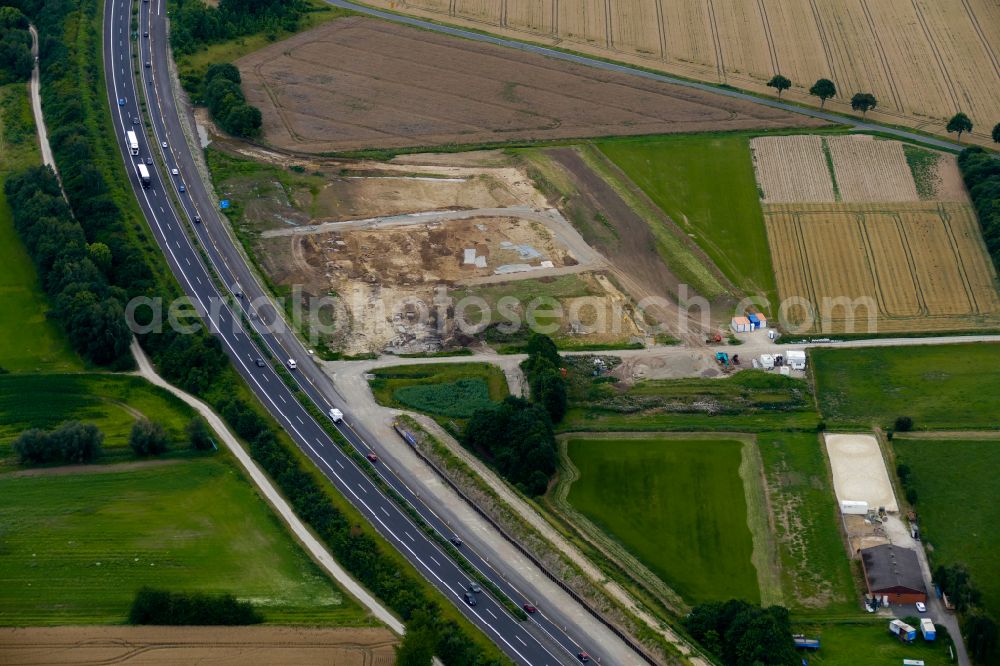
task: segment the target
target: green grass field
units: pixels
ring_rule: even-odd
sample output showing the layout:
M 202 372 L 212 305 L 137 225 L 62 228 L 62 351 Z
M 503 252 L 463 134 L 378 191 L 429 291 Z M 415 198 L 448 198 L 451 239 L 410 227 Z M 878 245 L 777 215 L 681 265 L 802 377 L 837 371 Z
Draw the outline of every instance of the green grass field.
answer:
M 71 371 L 82 369 L 82 361 L 73 353 L 64 334 L 56 324 L 45 317 L 49 306 L 41 289 L 34 266 L 13 226 L 12 214 L 2 189 L 8 172 L 41 162 L 34 134 L 35 129 L 25 84 L 12 84 L 0 87 L 0 267 L 0 304 L 0 367 L 12 372 L 31 371 Z
M 911 484 L 918 494 L 917 510 L 921 518 L 923 538 L 932 545 L 932 566 L 961 562 L 966 565 L 976 586 L 982 591 L 984 607 L 995 617 L 1000 617 L 1000 569 L 997 565 L 997 555 L 1000 551 L 1000 506 L 996 472 L 1000 467 L 1000 438 L 992 440 L 926 439 L 905 439 L 897 436 L 892 443 L 897 462 L 907 464 L 911 470 Z
M 835 498 L 826 465 L 823 450 L 815 433 L 762 433 L 757 438 L 769 491 L 770 508 L 777 533 L 784 597 L 787 606 L 798 613 L 851 612 L 857 609 L 856 593 L 845 548 L 841 542 Z
M 0 465 L 13 463 L 10 444 L 24 430 L 30 428 L 52 429 L 64 421 L 73 419 L 95 424 L 105 435 L 103 456 L 98 463 L 132 457 L 128 444 L 129 433 L 138 416 L 142 416 L 163 424 L 172 440 L 186 449 L 184 427 L 195 414 L 192 409 L 173 395 L 137 376 L 108 374 L 71 374 L 29 375 L 9 374 L 0 376 Z
M 352 600 L 342 594 L 302 551 L 262 501 L 229 463 L 219 459 L 204 458 L 180 460 L 161 466 L 110 472 L 31 476 L 0 474 L 0 524 L 3 528 L 0 556 L 0 625 L 35 625 L 123 623 L 134 592 L 143 584 L 168 589 L 232 594 L 259 604 L 268 622 L 314 624 L 367 624 L 366 613 Z
M 748 134 L 695 134 L 640 139 L 599 142 L 598 147 L 611 160 L 696 242 L 734 284 L 748 294 L 762 294 L 773 304 L 777 304 L 776 287 L 761 206 L 751 159 Z
M 751 560 L 753 545 L 747 522 L 746 500 L 739 472 L 742 442 L 736 440 L 628 439 L 573 439 L 568 442 L 568 455 L 581 474 L 569 490 L 568 501 L 577 510 L 628 548 L 634 555 L 691 604 L 740 597 L 756 603 L 759 599 L 757 575 Z
M 996 397 L 1000 392 L 1000 344 L 971 344 L 842 350 L 816 348 L 811 354 L 820 411 L 829 425 L 859 427 L 890 427 L 898 416 L 911 416 L 915 429 L 1000 429 L 1000 401 Z
M 875 664 L 897 665 L 902 664 L 904 659 L 923 660 L 926 666 L 944 666 L 955 663 L 948 658 L 946 640 L 939 639 L 933 643 L 924 642 L 919 636 L 910 646 L 903 644 L 887 630 L 888 620 L 860 624 L 794 625 L 792 630 L 812 638 L 820 637 L 821 649 L 815 653 L 803 654 L 808 660 L 810 665 L 837 666 L 858 666 L 864 664 Z
M 507 382 L 502 370 L 492 365 L 484 363 L 442 363 L 395 366 L 373 370 L 375 378 L 369 382 L 375 398 L 381 405 L 422 412 L 439 419 L 467 419 L 475 409 L 500 401 L 508 395 Z

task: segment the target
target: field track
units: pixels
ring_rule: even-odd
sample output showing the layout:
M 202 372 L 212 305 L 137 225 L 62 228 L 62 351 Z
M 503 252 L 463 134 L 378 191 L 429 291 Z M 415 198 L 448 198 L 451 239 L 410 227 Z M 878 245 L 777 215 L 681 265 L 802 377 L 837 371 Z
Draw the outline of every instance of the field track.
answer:
M 834 110 L 850 112 L 849 99 L 856 92 L 873 92 L 880 102 L 874 120 L 922 128 L 944 135 L 944 121 L 958 110 L 968 113 L 976 125 L 973 141 L 985 143 L 1000 108 L 1000 10 L 994 0 L 883 0 L 833 0 L 736 2 L 732 0 L 459 0 L 367 0 L 373 6 L 566 48 L 694 78 L 774 94 L 764 84 L 777 71 L 792 79 L 794 87 L 784 95 L 814 105 L 816 101 L 806 90 L 818 77 L 832 78 L 841 94 L 826 105 Z

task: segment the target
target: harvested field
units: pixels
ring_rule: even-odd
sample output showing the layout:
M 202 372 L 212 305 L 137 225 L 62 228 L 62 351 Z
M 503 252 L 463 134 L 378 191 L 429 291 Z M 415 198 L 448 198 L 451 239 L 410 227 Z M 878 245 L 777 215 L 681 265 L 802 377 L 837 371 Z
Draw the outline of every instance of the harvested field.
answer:
M 954 203 L 897 203 L 889 204 L 777 204 L 763 206 L 782 308 L 779 314 L 783 327 L 803 333 L 940 331 L 993 328 L 1000 324 L 1000 297 L 997 292 L 996 273 L 985 252 L 975 215 L 970 206 Z
M 247 666 L 276 664 L 358 666 L 391 666 L 395 661 L 396 636 L 384 628 L 317 629 L 296 627 L 191 627 L 69 626 L 48 628 L 0 628 L 0 650 L 5 662 L 24 665 L 69 666 L 96 664 L 121 664 L 154 666 L 180 664 L 241 664 Z
M 762 203 L 825 202 L 835 202 L 835 196 L 830 172 L 823 154 L 822 137 L 813 135 L 799 135 L 783 137 L 757 137 L 750 141 L 758 183 L 762 192 Z
M 737 100 L 488 45 L 368 19 L 350 18 L 329 23 L 238 60 L 248 100 L 264 112 L 265 141 L 280 148 L 309 152 L 539 139 L 821 125 L 819 121 Z M 561 16 L 560 25 L 585 35 L 605 30 L 604 15 L 569 11 L 570 4 L 560 4 L 576 21 Z M 602 8 L 603 2 L 589 3 Z
M 836 494 L 839 501 L 866 501 L 871 508 L 885 507 L 888 512 L 897 512 L 898 508 L 878 442 L 872 434 L 825 434 L 825 441 L 831 467 Z
M 972 141 L 986 144 L 1000 104 L 1000 10 L 994 0 L 889 0 L 859 3 L 852 0 L 799 1 L 759 0 L 755 3 L 732 0 L 611 0 L 368 0 L 370 4 L 424 17 L 569 49 L 687 76 L 773 94 L 765 82 L 780 71 L 793 81 L 793 88 L 784 94 L 796 101 L 819 105 L 807 90 L 818 77 L 834 80 L 840 95 L 826 103 L 827 108 L 850 113 L 850 97 L 859 90 L 874 93 L 880 104 L 868 117 L 881 121 L 920 127 L 944 135 L 946 120 L 958 109 L 970 114 L 976 126 Z
M 862 135 L 825 138 L 829 150 L 841 199 L 845 202 L 876 202 L 919 201 L 912 174 L 906 160 L 901 143 L 894 141 L 885 141 Z

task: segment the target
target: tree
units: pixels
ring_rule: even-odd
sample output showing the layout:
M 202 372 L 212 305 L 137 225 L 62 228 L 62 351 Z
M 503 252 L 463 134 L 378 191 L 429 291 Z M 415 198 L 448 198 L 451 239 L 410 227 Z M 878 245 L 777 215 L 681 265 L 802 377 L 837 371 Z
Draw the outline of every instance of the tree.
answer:
M 532 333 L 526 346 L 526 353 L 531 357 L 540 357 L 550 362 L 553 367 L 559 367 L 562 362 L 555 344 L 549 336 L 538 333 Z
M 980 613 L 973 613 L 966 618 L 963 624 L 963 632 L 969 654 L 975 662 L 984 664 L 989 663 L 996 653 L 998 645 L 998 629 L 995 621 L 987 615 Z
M 157 455 L 166 451 L 168 442 L 166 432 L 161 424 L 142 418 L 133 425 L 129 439 L 129 443 L 134 452 L 141 456 Z
M 556 369 L 549 369 L 535 375 L 531 383 L 531 393 L 533 401 L 543 406 L 548 413 L 553 423 L 560 423 L 565 414 L 568 400 L 566 381 Z
M 946 127 L 947 132 L 952 133 L 957 131 L 959 143 L 961 140 L 961 136 L 963 132 L 971 132 L 973 125 L 968 116 L 962 112 L 958 112 L 949 121 Z
M 866 116 L 867 111 L 873 109 L 877 106 L 877 101 L 873 94 L 867 93 L 856 93 L 852 98 L 851 103 L 852 109 L 856 111 L 860 110 Z
M 429 666 L 432 662 L 439 637 L 437 629 L 433 621 L 424 610 L 420 609 L 413 613 L 406 625 L 406 632 L 396 654 L 396 666 Z
M 913 424 L 913 419 L 908 416 L 900 416 L 895 419 L 894 430 L 900 432 L 908 432 L 912 430 Z
M 789 89 L 793 83 L 789 79 L 779 74 L 775 74 L 766 85 L 776 89 L 780 98 L 783 91 Z
M 714 602 L 696 606 L 684 621 L 684 625 L 695 639 L 729 666 L 787 665 L 794 666 L 800 663 L 795 651 L 787 609 L 776 605 L 764 609 L 736 599 L 722 603 Z
M 213 447 L 210 431 L 202 418 L 196 416 L 191 419 L 186 426 L 186 430 L 190 444 L 195 450 L 207 450 Z
M 997 123 L 992 130 L 992 139 L 994 143 L 1000 143 L 1000 123 Z
M 934 570 L 934 579 L 945 594 L 961 614 L 978 604 L 981 598 L 981 592 L 972 585 L 970 576 L 964 565 L 960 564 L 940 565 Z
M 830 79 L 821 78 L 815 82 L 813 86 L 809 89 L 809 93 L 820 98 L 821 100 L 821 109 L 825 104 L 826 100 L 833 97 L 837 94 L 835 85 Z
M 89 257 L 93 263 L 100 271 L 106 275 L 109 273 L 112 265 L 112 254 L 110 249 L 105 243 L 99 242 L 95 242 L 88 245 L 88 253 Z

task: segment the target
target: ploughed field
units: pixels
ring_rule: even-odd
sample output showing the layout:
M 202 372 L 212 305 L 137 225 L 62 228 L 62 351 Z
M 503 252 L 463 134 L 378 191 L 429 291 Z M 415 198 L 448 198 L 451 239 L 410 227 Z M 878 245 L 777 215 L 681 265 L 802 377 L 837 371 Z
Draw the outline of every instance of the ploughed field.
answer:
M 266 142 L 281 148 L 312 152 L 562 138 L 817 125 L 819 121 L 746 102 L 512 50 L 369 19 L 351 18 L 334 21 L 238 60 L 248 101 L 262 109 Z
M 819 77 L 833 80 L 839 92 L 825 107 L 850 113 L 850 97 L 857 92 L 872 92 L 880 103 L 869 118 L 913 126 L 943 134 L 946 119 L 961 109 L 973 118 L 977 140 L 987 143 L 1000 103 L 1000 6 L 993 0 L 888 0 L 860 3 L 851 0 L 745 1 L 735 0 L 507 0 L 368 0 L 368 4 L 547 44 L 713 82 L 774 94 L 765 84 L 777 72 L 794 82 L 784 97 L 818 106 L 818 99 L 807 94 L 808 89 Z

